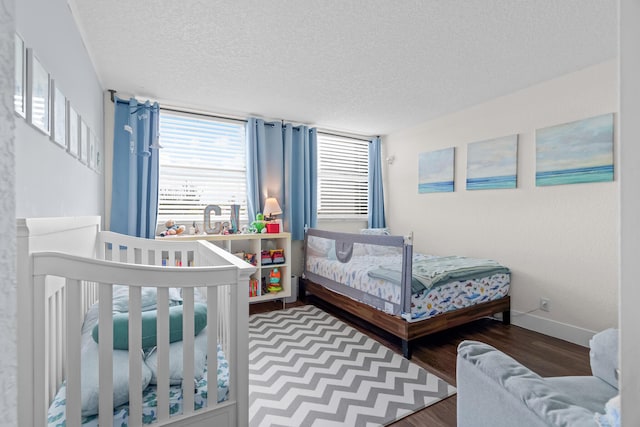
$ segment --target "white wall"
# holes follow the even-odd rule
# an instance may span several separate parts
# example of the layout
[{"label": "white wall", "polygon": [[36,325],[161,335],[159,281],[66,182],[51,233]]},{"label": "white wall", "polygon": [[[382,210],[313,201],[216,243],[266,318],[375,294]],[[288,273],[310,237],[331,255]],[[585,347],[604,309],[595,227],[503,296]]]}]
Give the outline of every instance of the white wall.
[{"label": "white wall", "polygon": [[16,309],[17,303],[16,280],[16,262],[15,188],[14,133],[13,92],[14,82],[12,70],[14,70],[14,57],[13,42],[15,23],[14,16],[15,0],[0,0],[0,70],[7,70],[11,72],[0,73],[0,237],[0,296],[0,339],[2,346],[0,353],[0,426],[17,426],[17,324]]},{"label": "white wall", "polygon": [[[104,203],[103,176],[92,171],[55,144],[45,135],[22,119],[17,119],[15,132],[16,142],[16,215],[20,217],[87,215],[102,215]],[[40,61],[78,113],[103,141],[102,88],[69,8],[65,0],[20,0],[16,5],[16,30],[23,38],[27,47],[32,48]]]},{"label": "white wall", "polygon": [[[610,61],[526,89],[389,136],[384,141],[385,156],[395,155],[394,164],[385,166],[387,220],[395,235],[414,231],[415,249],[421,252],[443,255],[455,254],[496,259],[512,269],[512,323],[585,345],[594,331],[617,325],[618,199],[619,178],[616,170],[615,182],[541,187],[535,187],[535,129],[617,111],[617,61]],[[519,133],[518,160],[518,189],[465,191],[467,143]],[[454,193],[417,194],[418,153],[456,146],[455,175],[456,189]],[[551,299],[551,312],[536,311],[524,314],[538,308],[540,296]]]},{"label": "white wall", "polygon": [[636,0],[622,0],[619,7],[620,19],[619,47],[620,51],[620,162],[621,166],[620,203],[621,218],[620,225],[621,258],[620,263],[620,310],[621,340],[620,353],[621,371],[622,425],[628,426],[637,425],[640,418],[640,365],[637,360],[640,353],[640,341],[638,337],[638,325],[640,325],[640,311],[637,306],[640,299],[640,287],[637,280],[640,275],[640,225],[638,221],[640,214],[640,169],[638,165],[640,158],[640,65],[640,52],[638,48],[640,37],[640,2]]}]

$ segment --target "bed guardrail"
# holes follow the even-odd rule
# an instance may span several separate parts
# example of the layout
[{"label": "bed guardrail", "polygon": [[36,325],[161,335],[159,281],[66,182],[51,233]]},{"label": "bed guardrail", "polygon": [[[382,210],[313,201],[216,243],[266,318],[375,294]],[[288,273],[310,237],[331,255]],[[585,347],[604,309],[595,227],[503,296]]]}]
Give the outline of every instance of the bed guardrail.
[{"label": "bed guardrail", "polygon": [[[410,312],[413,247],[413,238],[412,233],[408,236],[376,235],[345,233],[308,228],[305,234],[303,276],[334,291],[339,292],[368,303],[382,310],[396,314]],[[335,259],[344,262],[349,262],[354,252],[354,245],[373,246],[391,248],[396,248],[402,255],[402,269],[400,289],[400,302],[396,304],[386,301],[381,301],[368,294],[337,284],[334,280],[312,272],[307,269],[308,257],[313,250],[313,246],[309,242],[314,239],[320,239],[328,252],[326,256],[333,256],[332,251],[335,251]]]}]

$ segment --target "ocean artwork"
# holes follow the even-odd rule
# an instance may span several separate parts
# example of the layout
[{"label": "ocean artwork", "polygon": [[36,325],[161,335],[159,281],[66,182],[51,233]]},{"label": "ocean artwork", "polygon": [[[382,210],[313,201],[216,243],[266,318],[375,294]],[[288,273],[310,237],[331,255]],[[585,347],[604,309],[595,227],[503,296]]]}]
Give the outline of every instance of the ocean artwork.
[{"label": "ocean artwork", "polygon": [[610,113],[573,122],[536,130],[536,186],[546,186],[594,182],[604,182],[613,181],[614,173],[613,155],[614,121],[614,114]]},{"label": "ocean artwork", "polygon": [[424,193],[449,192],[454,192],[454,147],[430,152],[419,153],[418,164],[418,193]]},{"label": "ocean artwork", "polygon": [[518,134],[477,142],[469,143],[467,147],[467,173],[466,186],[467,190],[500,189],[516,188],[517,182],[517,154]]}]

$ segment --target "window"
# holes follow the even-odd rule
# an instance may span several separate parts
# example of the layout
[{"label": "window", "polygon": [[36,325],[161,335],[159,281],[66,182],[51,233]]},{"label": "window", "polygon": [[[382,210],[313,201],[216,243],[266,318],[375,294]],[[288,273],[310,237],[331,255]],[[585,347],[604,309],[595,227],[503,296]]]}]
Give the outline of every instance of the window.
[{"label": "window", "polygon": [[368,150],[369,142],[352,138],[324,134],[318,133],[318,216],[323,219],[338,218],[361,218],[367,216],[368,208]]},{"label": "window", "polygon": [[230,221],[230,204],[241,204],[240,218],[247,220],[246,199],[246,178],[245,127],[244,123],[187,114],[169,112],[161,110],[159,124],[160,141],[159,172],[159,203],[158,222],[163,225],[167,219],[173,219],[180,224],[202,223],[204,218],[204,210],[207,205],[216,204],[222,208],[222,215],[215,220]]}]

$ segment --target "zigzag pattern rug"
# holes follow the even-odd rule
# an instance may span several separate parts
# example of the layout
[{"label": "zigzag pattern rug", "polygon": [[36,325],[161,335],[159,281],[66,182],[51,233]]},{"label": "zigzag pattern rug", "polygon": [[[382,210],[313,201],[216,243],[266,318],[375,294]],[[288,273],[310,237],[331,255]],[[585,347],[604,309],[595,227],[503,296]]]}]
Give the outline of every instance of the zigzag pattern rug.
[{"label": "zigzag pattern rug", "polygon": [[377,342],[314,306],[302,306],[284,310],[254,315],[249,318],[249,427],[276,426],[371,426],[386,425],[434,403],[455,393],[455,388]]}]

